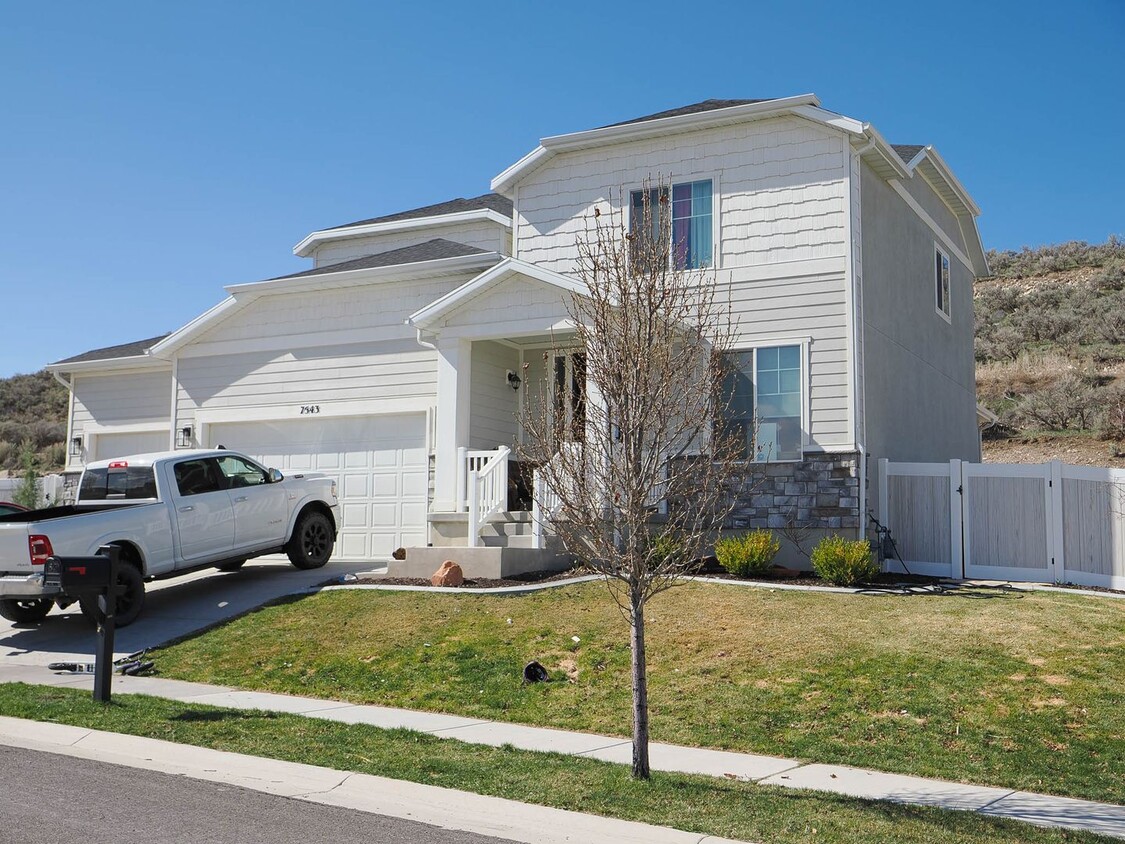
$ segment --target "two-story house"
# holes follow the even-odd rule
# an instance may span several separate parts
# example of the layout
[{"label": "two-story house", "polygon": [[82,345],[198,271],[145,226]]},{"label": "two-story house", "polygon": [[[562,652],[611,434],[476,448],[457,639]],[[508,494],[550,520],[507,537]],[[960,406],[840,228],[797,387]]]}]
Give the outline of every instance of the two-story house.
[{"label": "two-story house", "polygon": [[337,477],[342,504],[338,556],[384,560],[397,548],[408,548],[406,569],[429,573],[453,545],[471,570],[494,574],[540,565],[531,538],[506,538],[528,520],[507,502],[482,501],[485,474],[508,468],[505,450],[522,440],[519,410],[538,387],[556,390],[555,412],[572,413],[583,369],[581,348],[553,353],[553,360],[530,368],[572,331],[568,298],[582,286],[575,277],[576,239],[596,205],[636,214],[646,182],[671,198],[674,262],[705,270],[730,303],[736,327],[735,359],[744,385],[735,412],[754,422],[761,477],[739,504],[735,526],[801,526],[858,535],[874,493],[869,465],[882,456],[900,461],[979,460],[973,356],[972,281],[988,272],[975,220],[979,209],[932,146],[890,145],[870,124],[826,110],[813,94],[771,100],[712,100],[592,130],[552,137],[493,179],[490,193],[315,231],[294,247],[314,267],[289,276],[227,286],[227,298],[171,335],[89,352],[49,367],[71,390],[68,470],[76,471],[88,460],[152,450],[222,445],[244,451],[285,472],[316,470]]}]

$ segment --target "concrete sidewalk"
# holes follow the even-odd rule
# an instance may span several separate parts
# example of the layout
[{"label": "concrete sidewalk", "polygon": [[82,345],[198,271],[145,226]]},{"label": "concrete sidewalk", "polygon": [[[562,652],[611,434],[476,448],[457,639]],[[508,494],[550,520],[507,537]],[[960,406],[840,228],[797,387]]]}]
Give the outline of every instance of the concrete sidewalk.
[{"label": "concrete sidewalk", "polygon": [[[948,809],[972,811],[988,816],[1009,818],[1043,826],[1089,831],[1125,839],[1125,806],[1018,791],[1010,789],[963,784],[836,765],[812,764],[781,758],[653,743],[649,748],[653,770],[736,778],[768,784]],[[458,716],[249,691],[150,677],[114,676],[114,692],[150,695],[194,704],[284,712],[347,723],[361,723],[383,728],[404,728],[471,743],[495,746],[507,745],[533,751],[550,751],[626,764],[631,763],[631,743],[627,739],[482,720]],[[15,682],[92,689],[92,675],[59,674],[39,666],[0,666],[0,682]]]}]

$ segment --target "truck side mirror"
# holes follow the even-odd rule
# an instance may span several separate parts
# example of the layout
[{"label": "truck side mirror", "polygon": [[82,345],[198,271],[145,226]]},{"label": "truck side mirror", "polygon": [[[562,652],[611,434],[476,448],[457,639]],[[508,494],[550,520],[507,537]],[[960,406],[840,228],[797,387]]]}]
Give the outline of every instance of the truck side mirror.
[{"label": "truck side mirror", "polygon": [[275,468],[271,468],[268,470],[269,482],[272,483],[276,483],[281,482],[284,478],[283,474]]}]

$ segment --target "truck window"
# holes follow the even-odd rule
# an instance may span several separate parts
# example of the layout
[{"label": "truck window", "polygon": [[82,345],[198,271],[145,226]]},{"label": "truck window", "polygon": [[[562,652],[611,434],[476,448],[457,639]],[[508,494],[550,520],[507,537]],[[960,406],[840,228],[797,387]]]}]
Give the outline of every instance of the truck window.
[{"label": "truck window", "polygon": [[218,491],[224,488],[212,459],[196,459],[186,461],[176,464],[173,468],[178,490],[181,496],[189,496]]},{"label": "truck window", "polygon": [[79,501],[154,499],[158,497],[153,467],[123,467],[110,469],[104,468],[87,469],[83,475],[78,497]]},{"label": "truck window", "polygon": [[233,456],[223,456],[216,459],[223,475],[228,489],[265,484],[269,478],[268,473],[261,468],[241,458]]}]

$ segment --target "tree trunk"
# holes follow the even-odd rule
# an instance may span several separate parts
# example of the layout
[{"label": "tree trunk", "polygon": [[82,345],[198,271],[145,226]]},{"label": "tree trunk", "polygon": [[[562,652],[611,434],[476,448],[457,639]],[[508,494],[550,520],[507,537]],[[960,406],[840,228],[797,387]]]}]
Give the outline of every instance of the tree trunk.
[{"label": "tree trunk", "polygon": [[649,720],[647,682],[647,669],[645,649],[644,606],[634,595],[631,600],[631,642],[632,664],[633,720],[633,749],[632,776],[636,779],[650,779],[649,757]]}]

